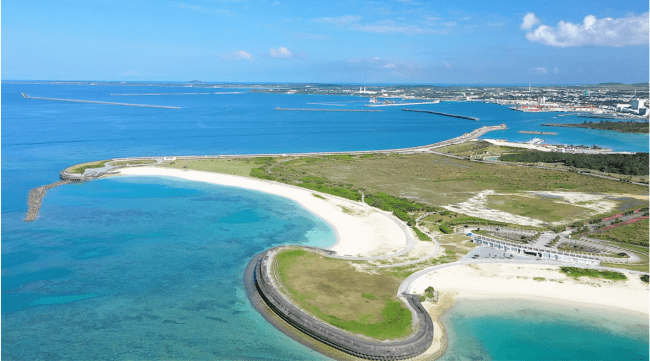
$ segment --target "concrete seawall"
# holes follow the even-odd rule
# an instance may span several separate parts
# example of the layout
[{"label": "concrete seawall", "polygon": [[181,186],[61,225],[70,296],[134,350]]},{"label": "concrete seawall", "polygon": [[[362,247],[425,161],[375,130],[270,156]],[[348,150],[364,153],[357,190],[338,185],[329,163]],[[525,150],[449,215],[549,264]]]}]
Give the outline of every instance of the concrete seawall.
[{"label": "concrete seawall", "polygon": [[360,358],[378,360],[400,360],[415,357],[426,351],[430,346],[433,340],[433,324],[431,318],[420,302],[418,297],[413,295],[401,295],[416,320],[417,331],[406,339],[381,341],[366,338],[362,338],[318,320],[293,304],[277,291],[270,273],[270,264],[273,260],[274,253],[279,248],[274,248],[255,257],[253,269],[245,277],[254,285],[256,293],[271,310],[283,320],[298,330],[312,338],[335,349]]},{"label": "concrete seawall", "polygon": [[402,111],[416,112],[427,113],[431,114],[444,116],[471,120],[475,121],[479,121],[479,118],[466,116],[451,114],[433,111],[425,110],[406,109],[402,109]]}]

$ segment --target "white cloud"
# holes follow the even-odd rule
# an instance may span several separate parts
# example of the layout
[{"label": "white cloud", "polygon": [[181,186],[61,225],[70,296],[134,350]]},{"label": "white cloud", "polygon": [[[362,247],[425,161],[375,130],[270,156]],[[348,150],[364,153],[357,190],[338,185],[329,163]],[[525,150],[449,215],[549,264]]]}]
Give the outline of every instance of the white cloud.
[{"label": "white cloud", "polygon": [[547,73],[547,69],[544,67],[536,67],[535,70],[536,73],[541,74],[545,74]]},{"label": "white cloud", "polygon": [[473,19],[473,17],[471,16],[466,16],[462,18],[461,17],[460,21],[468,21]]},{"label": "white cloud", "polygon": [[233,53],[234,56],[236,60],[245,60],[249,61],[253,60],[253,58],[251,54],[245,51],[241,50]]},{"label": "white cloud", "polygon": [[540,22],[538,18],[536,17],[534,13],[530,12],[525,15],[523,19],[523,23],[521,25],[521,29],[525,30],[529,30],[530,29]]},{"label": "white cloud", "polygon": [[552,46],[561,47],[581,46],[588,45],[622,47],[620,46],[633,45],[648,44],[649,38],[649,12],[636,16],[632,15],[627,17],[617,19],[609,18],[597,19],[595,16],[591,15],[585,17],[582,24],[575,24],[568,22],[560,21],[556,27],[552,27],[545,25],[541,25],[534,30],[525,34],[528,40],[541,43]]},{"label": "white cloud", "polygon": [[452,66],[452,64],[447,62],[444,62],[443,65],[448,68],[451,68]]},{"label": "white cloud", "polygon": [[289,58],[293,56],[293,55],[287,48],[283,47],[278,47],[280,48],[271,48],[270,50],[270,54],[272,57],[281,58]]},{"label": "white cloud", "polygon": [[331,17],[325,17],[321,18],[313,19],[313,21],[323,23],[331,23],[340,26],[342,26],[357,22],[361,20],[362,18],[361,16],[345,15],[347,16]]},{"label": "white cloud", "polygon": [[559,70],[556,66],[553,70],[554,75],[555,74],[558,74],[559,72]]}]

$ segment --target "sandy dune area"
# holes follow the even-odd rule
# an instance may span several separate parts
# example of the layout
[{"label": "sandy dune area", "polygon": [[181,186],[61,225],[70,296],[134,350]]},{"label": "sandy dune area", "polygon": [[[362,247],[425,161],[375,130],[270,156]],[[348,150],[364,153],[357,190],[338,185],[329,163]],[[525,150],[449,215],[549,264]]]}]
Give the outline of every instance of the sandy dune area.
[{"label": "sandy dune area", "polygon": [[579,303],[648,315],[649,304],[649,285],[641,281],[638,274],[625,273],[628,278],[625,282],[582,277],[577,280],[558,271],[558,266],[526,264],[469,264],[441,269],[423,276],[416,280],[411,287],[411,292],[422,294],[427,287],[431,286],[440,292],[453,294],[458,298],[485,299],[487,298],[502,299],[512,298],[573,304]]}]

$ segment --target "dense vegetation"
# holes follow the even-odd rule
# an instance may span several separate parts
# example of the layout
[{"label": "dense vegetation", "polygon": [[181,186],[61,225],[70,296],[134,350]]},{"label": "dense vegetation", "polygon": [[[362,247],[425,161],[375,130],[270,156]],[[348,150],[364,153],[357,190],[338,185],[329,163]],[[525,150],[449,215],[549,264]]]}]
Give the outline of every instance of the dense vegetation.
[{"label": "dense vegetation", "polygon": [[648,153],[624,154],[574,154],[551,152],[530,151],[528,152],[504,155],[500,157],[500,161],[514,162],[539,163],[537,162],[550,163],[561,162],[568,166],[579,168],[592,169],[612,173],[628,175],[649,175],[649,158]]},{"label": "dense vegetation", "polygon": [[576,279],[583,276],[594,278],[601,278],[613,280],[626,280],[627,278],[623,273],[611,271],[590,269],[583,268],[569,267],[561,267],[560,270],[569,276],[576,278]]},{"label": "dense vegetation", "polygon": [[627,133],[648,133],[649,129],[648,122],[626,121],[616,121],[602,120],[598,122],[586,121],[580,124],[544,124],[550,126],[575,127],[592,129],[605,130],[613,130],[618,132]]}]

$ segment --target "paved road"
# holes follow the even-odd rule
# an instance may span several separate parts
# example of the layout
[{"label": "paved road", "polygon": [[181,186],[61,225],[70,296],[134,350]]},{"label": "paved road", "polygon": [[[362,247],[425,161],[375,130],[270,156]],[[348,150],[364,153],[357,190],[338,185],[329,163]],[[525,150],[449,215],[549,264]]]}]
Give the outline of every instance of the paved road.
[{"label": "paved road", "polygon": [[435,246],[434,250],[430,253],[419,259],[405,262],[379,266],[379,268],[386,268],[404,266],[419,263],[434,257],[438,252],[440,248],[439,242],[435,239],[435,235],[434,235],[426,230],[419,227],[420,220],[433,213],[426,213],[416,219],[416,227],[421,231],[431,237],[432,241]]}]

